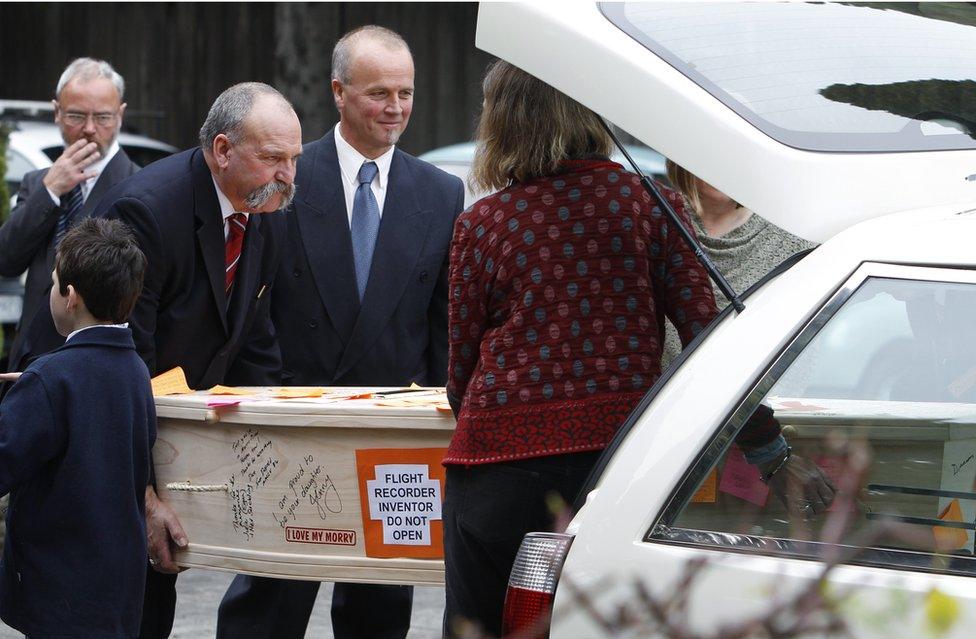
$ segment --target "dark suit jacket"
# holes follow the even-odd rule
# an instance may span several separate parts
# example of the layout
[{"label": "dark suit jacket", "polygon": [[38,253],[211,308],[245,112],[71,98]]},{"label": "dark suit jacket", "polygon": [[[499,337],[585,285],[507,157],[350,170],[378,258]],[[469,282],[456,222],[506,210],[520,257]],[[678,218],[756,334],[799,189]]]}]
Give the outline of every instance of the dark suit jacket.
[{"label": "dark suit jacket", "polygon": [[138,351],[154,374],[182,365],[191,388],[204,389],[216,384],[257,385],[275,384],[280,382],[280,357],[269,314],[269,290],[275,275],[284,220],[281,213],[251,215],[229,305],[224,293],[224,226],[212,176],[200,149],[193,149],[157,161],[106,194],[93,215],[121,219],[131,227],[148,261],[143,290],[129,321]]},{"label": "dark suit jacket", "polygon": [[135,351],[130,330],[94,327],[81,332],[60,348],[36,360],[23,374],[0,406],[0,495],[11,492],[6,541],[0,578],[0,618],[31,637],[135,637],[139,631],[147,555],[144,510],[145,489],[149,475],[150,453],[155,437],[155,410],[147,370]]},{"label": "dark suit jacket", "polygon": [[448,251],[455,219],[463,207],[463,187],[459,179],[396,149],[394,155],[368,285],[360,309],[352,252],[352,243],[333,131],[319,140],[306,145],[298,163],[296,182],[298,189],[294,210],[287,220],[288,232],[272,300],[272,315],[282,348],[284,383],[296,385],[404,385],[413,382],[424,385],[443,385],[446,380],[447,354],[447,283]]},{"label": "dark suit jacket", "polygon": [[[10,370],[24,370],[31,360],[52,350],[64,343],[64,337],[57,333],[50,315],[48,298],[52,282],[51,275],[54,264],[54,236],[61,209],[51,198],[42,182],[49,169],[42,169],[25,174],[19,190],[16,204],[8,220],[0,229],[0,276],[15,277],[27,270],[27,275],[22,315],[17,335],[10,349]],[[139,170],[121,148],[98,177],[77,219],[89,216],[106,192],[112,187]]]}]

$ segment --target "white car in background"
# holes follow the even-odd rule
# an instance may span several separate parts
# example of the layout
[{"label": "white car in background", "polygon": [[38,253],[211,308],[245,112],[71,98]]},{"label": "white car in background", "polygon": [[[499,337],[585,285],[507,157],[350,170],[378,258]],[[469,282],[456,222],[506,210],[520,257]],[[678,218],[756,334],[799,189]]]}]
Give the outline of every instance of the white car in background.
[{"label": "white car in background", "polygon": [[[62,154],[64,145],[59,129],[53,122],[53,108],[50,103],[33,101],[0,100],[0,120],[13,124],[6,155],[7,169],[4,179],[7,183],[10,196],[15,197],[24,173],[48,167]],[[176,147],[143,135],[122,131],[118,137],[119,145],[136,165],[143,166],[177,152]]]},{"label": "white car in background", "polygon": [[[459,178],[463,181],[465,188],[465,196],[464,207],[469,206],[489,193],[472,191],[468,181],[475,152],[475,142],[466,142],[442,147],[428,151],[418,157]],[[645,174],[667,184],[665,157],[650,148],[634,145],[625,145],[627,151]],[[626,160],[622,154],[618,151],[610,157],[613,161],[626,165]]]},{"label": "white car in background", "polygon": [[[976,78],[976,10],[969,4],[755,3],[565,3],[559,6],[482,3],[476,46],[540,77],[777,225],[822,245],[804,257],[784,264],[742,296],[743,312],[727,308],[665,373],[632,414],[598,463],[566,532],[527,535],[511,578],[505,616],[509,630],[552,610],[551,625],[527,636],[574,638],[651,635],[649,622],[636,634],[612,634],[604,620],[647,617],[634,583],[666,600],[692,561],[706,561],[689,588],[683,631],[713,632],[722,625],[754,618],[818,581],[825,560],[840,552],[844,559],[827,575],[853,637],[925,637],[927,623],[944,622],[942,637],[968,637],[976,625],[976,154],[971,101],[962,99]],[[772,495],[733,443],[760,402],[773,408],[794,453],[816,462],[839,486],[850,484],[838,501],[839,512],[802,519]],[[849,464],[853,450],[870,453],[863,477]],[[880,520],[895,526],[896,532],[871,532]]]}]

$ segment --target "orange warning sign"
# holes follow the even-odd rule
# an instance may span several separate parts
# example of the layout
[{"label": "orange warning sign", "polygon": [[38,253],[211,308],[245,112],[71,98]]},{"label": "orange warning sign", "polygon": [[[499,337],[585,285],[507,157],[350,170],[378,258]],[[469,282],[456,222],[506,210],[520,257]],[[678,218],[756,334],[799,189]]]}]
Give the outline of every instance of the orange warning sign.
[{"label": "orange warning sign", "polygon": [[356,451],[357,472],[359,481],[365,552],[368,557],[391,558],[403,557],[443,559],[443,539],[442,506],[446,471],[441,464],[446,448],[421,448],[417,449],[364,449]]},{"label": "orange warning sign", "polygon": [[[966,546],[968,537],[965,530],[941,526],[932,527],[936,543],[936,547],[940,550],[945,551],[957,550]],[[958,499],[952,499],[949,503],[938,515],[939,520],[950,522],[961,522],[964,520],[962,510]]]}]

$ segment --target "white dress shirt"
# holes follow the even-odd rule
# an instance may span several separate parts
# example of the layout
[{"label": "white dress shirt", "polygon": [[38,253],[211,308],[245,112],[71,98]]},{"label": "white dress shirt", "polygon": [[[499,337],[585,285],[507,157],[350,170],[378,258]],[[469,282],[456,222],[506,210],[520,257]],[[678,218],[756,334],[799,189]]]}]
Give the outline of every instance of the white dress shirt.
[{"label": "white dress shirt", "polygon": [[[120,149],[117,140],[114,140],[107,151],[106,155],[93,164],[86,167],[85,171],[93,169],[97,170],[97,175],[86,180],[81,183],[83,202],[87,200],[94,186],[107,165]],[[46,189],[57,206],[61,203],[60,197],[56,196],[50,189]]]},{"label": "white dress shirt", "polygon": [[[225,241],[226,241],[229,234],[229,217],[237,212],[234,208],[230,201],[222,191],[213,176],[211,175],[215,188],[222,215]],[[247,219],[250,214],[246,212],[241,212]]]},{"label": "white dress shirt", "polygon": [[362,155],[342,137],[340,124],[335,127],[335,139],[338,159],[345,199],[347,215],[351,228],[354,197],[359,185],[358,177],[359,171],[363,163],[373,161],[376,165],[379,171],[371,184],[371,189],[376,200],[381,217],[383,212],[390,168],[395,147],[391,146],[389,150],[382,155],[371,160]]},{"label": "white dress shirt", "polygon": [[75,336],[85,330],[92,328],[100,327],[115,328],[121,329],[122,328],[128,328],[128,323],[114,324],[95,324],[87,326],[81,328],[71,332],[66,338],[66,342],[70,340]]}]

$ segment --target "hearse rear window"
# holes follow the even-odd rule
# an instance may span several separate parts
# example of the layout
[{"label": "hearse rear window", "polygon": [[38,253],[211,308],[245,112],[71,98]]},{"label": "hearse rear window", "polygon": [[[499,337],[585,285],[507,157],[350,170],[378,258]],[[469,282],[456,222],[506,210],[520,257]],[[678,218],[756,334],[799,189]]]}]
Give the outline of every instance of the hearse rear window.
[{"label": "hearse rear window", "polygon": [[639,3],[601,3],[601,9],[611,22],[680,71],[763,132],[785,144],[805,150],[841,152],[952,150],[976,148],[976,6],[968,3]]}]

